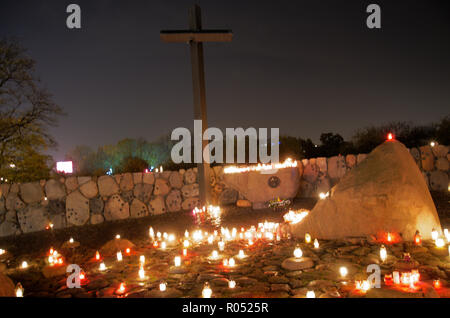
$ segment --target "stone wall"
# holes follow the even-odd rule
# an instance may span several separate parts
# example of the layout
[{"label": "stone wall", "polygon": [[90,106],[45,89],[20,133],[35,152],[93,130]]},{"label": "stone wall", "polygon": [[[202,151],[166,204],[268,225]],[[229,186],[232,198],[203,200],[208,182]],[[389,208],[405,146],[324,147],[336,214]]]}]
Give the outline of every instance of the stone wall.
[{"label": "stone wall", "polygon": [[[197,177],[197,168],[186,170],[157,173],[127,173],[113,176],[89,177],[69,177],[22,184],[0,184],[0,237],[44,230],[51,223],[54,229],[100,223],[107,221],[141,217],[192,209],[199,204],[199,187]],[[290,179],[294,175],[298,182],[291,182],[292,186],[300,189],[286,189],[290,197],[294,192],[299,197],[316,197],[322,192],[326,193],[339,181],[342,176],[365,158],[365,154],[298,160],[298,173],[290,174]],[[449,147],[438,145],[434,147],[411,148],[410,152],[415,159],[432,190],[447,191],[449,183]],[[212,168],[211,182],[213,199],[219,205],[235,204],[242,206],[265,207],[259,202],[249,202],[245,196],[250,191],[238,191],[227,184],[223,172],[223,167]],[[263,178],[257,185],[253,184],[251,188],[261,192],[263,187],[267,187],[267,180]],[[283,179],[283,173],[277,174]]]}]

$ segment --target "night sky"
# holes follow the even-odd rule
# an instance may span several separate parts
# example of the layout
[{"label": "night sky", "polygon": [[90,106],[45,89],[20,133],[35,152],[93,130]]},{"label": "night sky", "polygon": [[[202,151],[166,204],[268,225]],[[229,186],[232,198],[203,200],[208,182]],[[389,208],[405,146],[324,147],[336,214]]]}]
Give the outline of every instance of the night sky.
[{"label": "night sky", "polygon": [[[209,125],[216,127],[280,127],[280,133],[311,138],[317,142],[322,132],[338,132],[348,139],[357,128],[399,120],[425,125],[450,114],[450,1],[349,1],[281,1],[211,0],[197,2],[202,8],[204,28],[233,29],[234,37],[232,43],[210,43],[205,45],[205,66]],[[46,87],[54,94],[54,98],[67,114],[52,131],[60,146],[53,154],[56,160],[63,159],[66,152],[78,144],[96,146],[115,143],[126,137],[153,140],[177,127],[193,127],[193,108],[189,45],[162,43],[159,38],[160,29],[183,29],[188,27],[188,8],[195,2],[166,0],[162,1],[40,1],[0,0],[0,36],[16,37],[37,62],[37,71]],[[371,3],[380,4],[382,11],[382,30],[371,30],[366,27],[366,6]],[[71,3],[80,4],[82,13],[82,30],[71,30],[66,27],[66,6]]]}]

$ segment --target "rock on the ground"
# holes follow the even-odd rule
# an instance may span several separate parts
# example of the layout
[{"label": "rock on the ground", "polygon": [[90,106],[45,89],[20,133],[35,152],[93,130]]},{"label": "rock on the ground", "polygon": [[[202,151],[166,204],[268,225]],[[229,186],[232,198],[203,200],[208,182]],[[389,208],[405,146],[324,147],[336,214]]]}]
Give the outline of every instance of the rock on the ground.
[{"label": "rock on the ground", "polygon": [[292,271],[296,271],[311,268],[315,265],[312,259],[307,257],[303,257],[299,258],[292,257],[284,260],[281,265],[284,269]]},{"label": "rock on the ground", "polygon": [[77,226],[84,225],[89,219],[89,200],[82,195],[78,190],[76,190],[68,195],[66,199],[66,216],[68,224]]},{"label": "rock on the ground", "polygon": [[388,141],[374,149],[365,160],[348,172],[332,190],[328,198],[320,201],[303,221],[292,226],[292,233],[298,237],[304,237],[305,233],[309,233],[314,237],[326,239],[342,238],[350,236],[354,237],[376,235],[380,233],[393,232],[402,234],[404,240],[413,240],[416,230],[420,231],[424,239],[429,239],[433,228],[441,230],[440,222],[432,199],[422,175],[414,160],[405,146],[397,141]]},{"label": "rock on the ground", "polygon": [[106,203],[105,207],[104,216],[107,221],[115,220],[119,220],[128,218],[130,216],[129,203],[124,201],[120,195],[116,194],[112,196],[111,196]]}]

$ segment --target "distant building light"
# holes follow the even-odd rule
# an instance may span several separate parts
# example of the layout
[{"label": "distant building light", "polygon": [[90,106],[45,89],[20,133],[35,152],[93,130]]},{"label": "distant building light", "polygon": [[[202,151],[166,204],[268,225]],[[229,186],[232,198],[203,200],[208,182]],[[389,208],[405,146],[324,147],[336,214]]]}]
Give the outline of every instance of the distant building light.
[{"label": "distant building light", "polygon": [[67,173],[68,174],[73,173],[73,165],[72,161],[61,161],[56,163],[56,168],[57,172]]}]

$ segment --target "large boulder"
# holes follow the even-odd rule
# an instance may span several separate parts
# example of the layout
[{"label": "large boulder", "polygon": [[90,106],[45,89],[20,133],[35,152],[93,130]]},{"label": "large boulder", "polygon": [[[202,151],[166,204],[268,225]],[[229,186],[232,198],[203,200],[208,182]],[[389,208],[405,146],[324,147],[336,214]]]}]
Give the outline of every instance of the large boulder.
[{"label": "large boulder", "polygon": [[0,273],[0,297],[15,297],[15,286],[11,279],[7,276],[3,274]]},{"label": "large boulder", "polygon": [[293,198],[296,196],[300,184],[299,171],[296,166],[291,168],[282,168],[277,170],[272,173],[267,173],[255,171],[239,173],[224,173],[224,182],[228,187],[236,190],[244,197],[253,203],[264,203],[276,198],[287,199]]},{"label": "large boulder", "polygon": [[325,239],[333,239],[354,236],[380,235],[389,232],[401,234],[404,240],[412,240],[417,229],[426,240],[431,238],[431,230],[435,229],[441,232],[440,222],[433,202],[424,179],[414,160],[405,146],[398,141],[388,141],[379,146],[370,153],[365,160],[344,175],[340,182],[332,189],[329,197],[318,202],[314,208],[303,221],[292,226],[291,230],[296,237],[304,237],[305,233],[309,233],[314,237]]},{"label": "large boulder", "polygon": [[81,185],[79,189],[82,194],[87,198],[90,199],[96,197],[98,194],[98,189],[97,184],[95,181],[91,180]]}]

